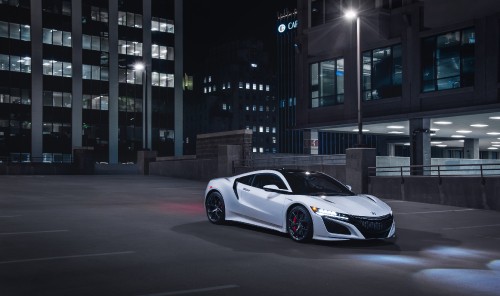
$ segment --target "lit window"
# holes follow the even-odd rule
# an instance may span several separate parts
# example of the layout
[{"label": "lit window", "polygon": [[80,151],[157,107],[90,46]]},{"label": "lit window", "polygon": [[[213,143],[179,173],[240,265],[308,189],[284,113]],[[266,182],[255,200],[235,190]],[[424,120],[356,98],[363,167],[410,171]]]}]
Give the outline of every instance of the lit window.
[{"label": "lit window", "polygon": [[264,87],[263,84],[259,84],[259,90],[262,91],[263,91]]},{"label": "lit window", "polygon": [[257,90],[257,85],[254,83],[252,86],[253,91],[254,90]]},{"label": "lit window", "polygon": [[239,82],[239,89],[243,89],[243,82]]},{"label": "lit window", "polygon": [[245,89],[250,89],[250,83],[246,83],[245,85]]},{"label": "lit window", "polygon": [[259,126],[259,132],[263,133],[262,132],[264,131],[264,127],[263,126]]}]

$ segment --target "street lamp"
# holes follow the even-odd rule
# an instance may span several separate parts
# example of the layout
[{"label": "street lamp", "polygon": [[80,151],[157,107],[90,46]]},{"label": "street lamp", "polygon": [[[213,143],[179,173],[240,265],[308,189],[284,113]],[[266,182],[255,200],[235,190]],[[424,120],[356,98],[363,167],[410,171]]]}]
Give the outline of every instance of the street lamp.
[{"label": "street lamp", "polygon": [[358,147],[364,147],[363,140],[363,134],[362,113],[361,90],[361,75],[360,71],[361,67],[361,62],[360,39],[360,19],[359,15],[357,11],[353,9],[349,9],[345,11],[344,17],[349,20],[356,19],[356,73],[357,95],[357,100],[358,134]]},{"label": "street lamp", "polygon": [[148,110],[147,89],[147,68],[145,64],[141,62],[137,62],[134,66],[134,70],[138,72],[141,72],[142,77],[143,93],[143,105],[142,103],[143,109],[143,150],[149,150],[148,132],[149,132]]}]

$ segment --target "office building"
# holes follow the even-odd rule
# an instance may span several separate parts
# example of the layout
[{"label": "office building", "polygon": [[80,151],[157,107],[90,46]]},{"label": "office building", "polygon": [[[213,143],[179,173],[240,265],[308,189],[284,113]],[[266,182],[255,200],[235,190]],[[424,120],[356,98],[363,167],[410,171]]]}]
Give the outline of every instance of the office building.
[{"label": "office building", "polygon": [[95,161],[112,163],[135,162],[137,150],[155,150],[160,155],[182,155],[182,0],[146,0],[142,1],[122,0],[0,0],[0,157],[9,157],[14,161],[35,161],[52,162],[71,161],[73,148],[92,148]]},{"label": "office building", "polygon": [[[408,151],[411,156],[411,165],[429,165],[431,157],[497,158],[500,132],[499,60],[500,44],[500,5],[499,1],[481,0],[472,2],[461,0],[420,1],[412,0],[376,0],[372,1],[344,0],[298,0],[298,24],[296,42],[300,49],[296,62],[296,70],[300,77],[297,86],[297,128],[323,132],[328,131],[356,134],[360,122],[363,126],[361,134],[387,137],[386,141],[378,141],[377,150],[381,155],[394,155]],[[358,12],[359,30],[356,25],[356,17],[352,20],[345,19],[345,12],[352,8]],[[356,54],[358,32],[360,43],[360,55]]]}]

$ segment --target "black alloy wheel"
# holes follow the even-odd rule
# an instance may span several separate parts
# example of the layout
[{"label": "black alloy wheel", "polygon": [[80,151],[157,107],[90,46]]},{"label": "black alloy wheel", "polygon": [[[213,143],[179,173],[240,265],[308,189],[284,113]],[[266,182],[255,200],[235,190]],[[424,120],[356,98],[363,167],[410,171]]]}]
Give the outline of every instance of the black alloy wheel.
[{"label": "black alloy wheel", "polygon": [[289,212],[287,216],[287,231],[290,236],[294,241],[301,242],[305,242],[311,239],[313,235],[313,226],[312,219],[309,213],[305,207],[298,205],[292,208]]},{"label": "black alloy wheel", "polygon": [[213,223],[216,224],[220,224],[224,223],[225,219],[225,206],[223,198],[219,192],[214,191],[208,195],[205,202],[205,206],[207,214],[208,220]]}]

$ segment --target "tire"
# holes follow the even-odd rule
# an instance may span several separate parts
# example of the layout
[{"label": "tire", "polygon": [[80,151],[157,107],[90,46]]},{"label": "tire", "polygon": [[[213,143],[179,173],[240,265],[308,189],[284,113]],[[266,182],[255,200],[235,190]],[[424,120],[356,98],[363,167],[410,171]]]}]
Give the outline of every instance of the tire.
[{"label": "tire", "polygon": [[306,242],[312,239],[313,233],[313,224],[311,216],[305,207],[300,205],[296,205],[290,209],[287,215],[287,231],[291,239],[298,242]]},{"label": "tire", "polygon": [[208,220],[212,223],[217,224],[223,224],[225,221],[225,206],[224,201],[222,195],[218,192],[215,191],[210,193],[207,197],[205,201],[205,207],[207,215]]}]

